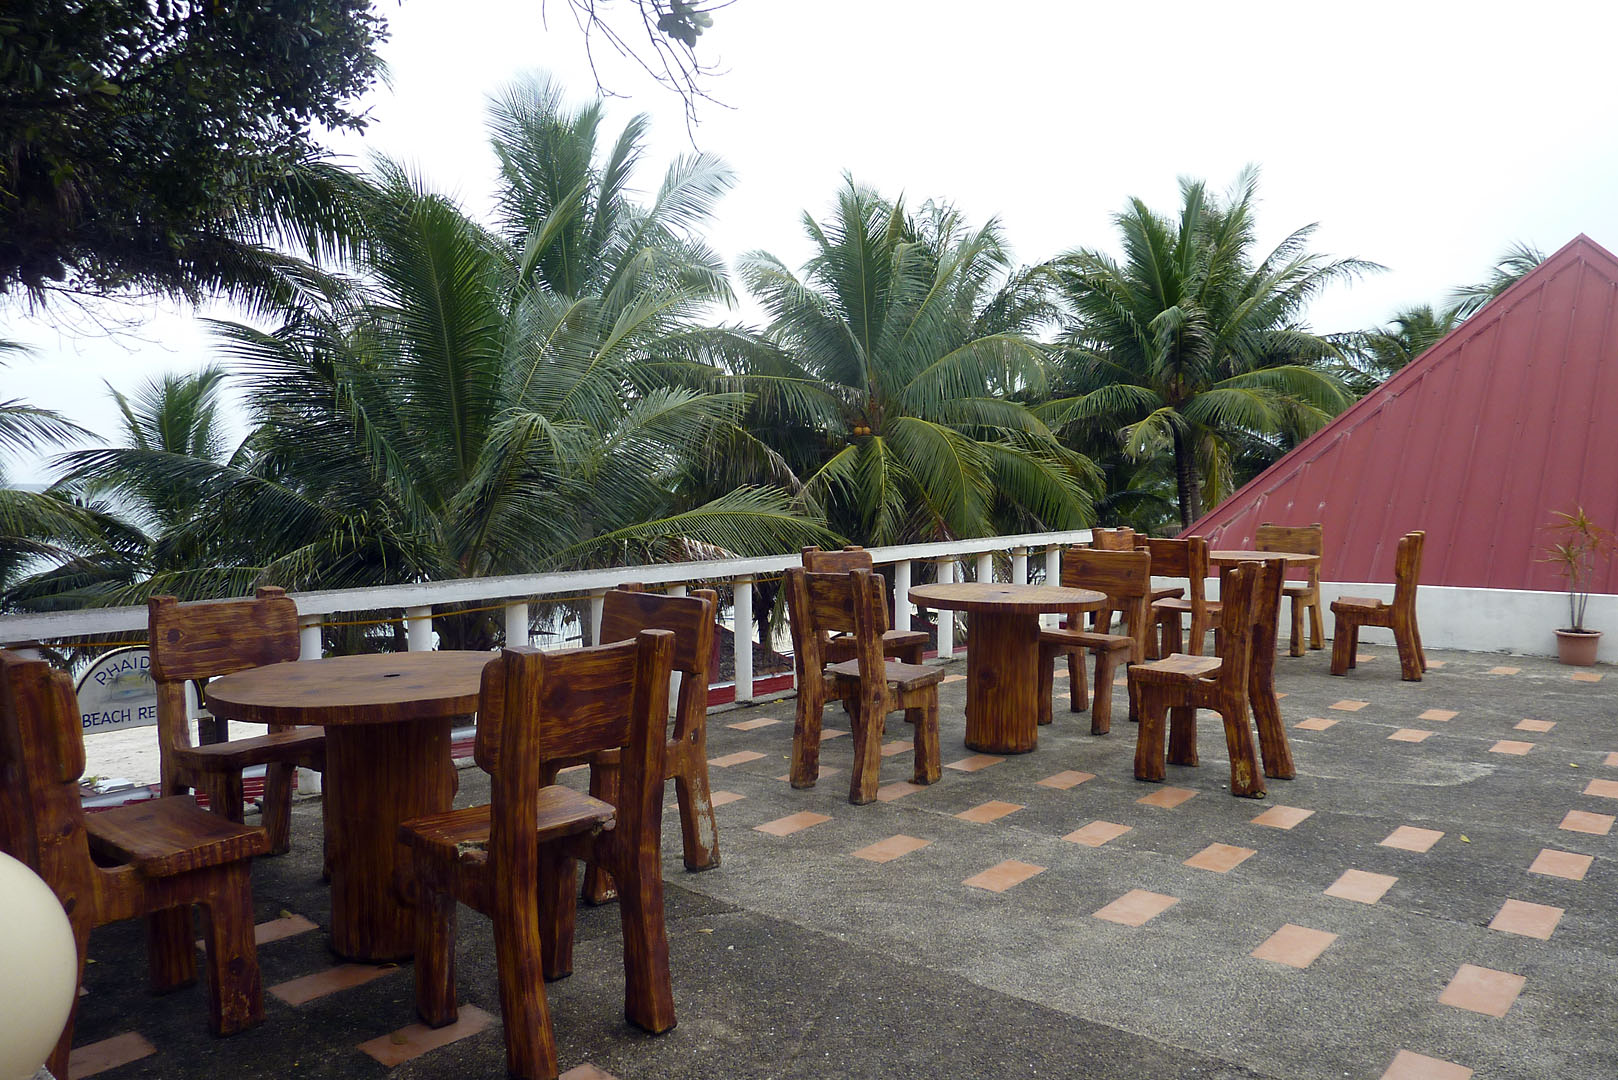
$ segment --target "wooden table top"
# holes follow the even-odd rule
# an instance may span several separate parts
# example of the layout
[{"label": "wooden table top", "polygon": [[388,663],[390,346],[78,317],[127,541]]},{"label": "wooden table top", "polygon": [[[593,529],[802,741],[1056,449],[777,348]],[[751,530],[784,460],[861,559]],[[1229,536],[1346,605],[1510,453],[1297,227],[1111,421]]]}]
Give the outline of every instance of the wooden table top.
[{"label": "wooden table top", "polygon": [[1249,561],[1260,561],[1270,559],[1283,559],[1290,565],[1308,566],[1320,562],[1321,555],[1295,552],[1226,549],[1209,551],[1209,561],[1213,564],[1231,564]]},{"label": "wooden table top", "polygon": [[1106,595],[1098,591],[1042,585],[964,582],[924,585],[911,588],[908,595],[912,602],[924,607],[971,612],[976,611],[995,613],[1038,613],[1064,611],[1102,605],[1106,600]]},{"label": "wooden table top", "polygon": [[482,669],[499,654],[479,651],[424,651],[339,657],[277,664],[242,671],[209,681],[205,692],[208,710],[226,719],[257,723],[286,723],[321,726],[388,723],[469,714],[477,710]]}]

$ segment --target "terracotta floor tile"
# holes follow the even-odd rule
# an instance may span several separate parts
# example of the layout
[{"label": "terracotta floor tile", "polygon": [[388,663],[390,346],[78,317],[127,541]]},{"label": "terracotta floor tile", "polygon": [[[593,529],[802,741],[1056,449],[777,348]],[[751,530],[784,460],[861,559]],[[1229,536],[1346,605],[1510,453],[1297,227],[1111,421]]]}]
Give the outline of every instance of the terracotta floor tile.
[{"label": "terracotta floor tile", "polygon": [[754,751],[739,751],[709,760],[708,764],[712,767],[724,768],[761,759],[767,756],[762,753]]},{"label": "terracotta floor tile", "polygon": [[1500,1018],[1505,1016],[1521,992],[1526,980],[1523,976],[1464,963],[1439,997],[1439,1003]]},{"label": "terracotta floor tile", "polygon": [[589,1063],[585,1063],[565,1071],[560,1074],[559,1080],[619,1080],[615,1076]]},{"label": "terracotta floor tile", "polygon": [[945,677],[942,681],[945,684],[950,684],[965,681],[966,676],[961,674],[952,674]]},{"label": "terracotta floor tile", "polygon": [[899,739],[882,744],[880,751],[882,757],[888,757],[911,751],[915,748],[911,739]]},{"label": "terracotta floor tile", "polygon": [[1132,830],[1130,826],[1098,820],[1090,823],[1064,836],[1065,841],[1092,847],[1098,847]]},{"label": "terracotta floor tile", "polygon": [[719,790],[711,792],[711,802],[714,807],[721,807],[745,799],[744,795],[729,791]]},{"label": "terracotta floor tile", "polygon": [[1337,702],[1329,707],[1335,710],[1356,712],[1368,706],[1370,703],[1366,701],[1346,699]]},{"label": "terracotta floor tile", "polygon": [[1179,902],[1178,898],[1137,889],[1129,892],[1093,913],[1093,917],[1131,927],[1141,926]]},{"label": "terracotta floor tile", "polygon": [[1541,851],[1528,869],[1532,873],[1578,881],[1582,881],[1593,862],[1593,856],[1547,848]]},{"label": "terracotta floor tile", "polygon": [[1401,1049],[1386,1072],[1381,1076],[1380,1080],[1469,1080],[1475,1074],[1471,1068]]},{"label": "terracotta floor tile", "polygon": [[1072,788],[1095,778],[1094,774],[1080,771],[1067,770],[1045,778],[1036,782],[1039,786],[1043,786],[1060,790],[1068,790]]},{"label": "terracotta floor tile", "polygon": [[885,863],[929,845],[932,841],[913,837],[902,834],[898,834],[852,852],[855,857],[878,863]]},{"label": "terracotta floor tile", "polygon": [[1003,892],[1042,872],[1047,868],[1014,860],[1007,860],[963,881],[963,885],[995,892]]},{"label": "terracotta floor tile", "polygon": [[154,1054],[157,1050],[146,1038],[136,1032],[129,1032],[106,1039],[70,1049],[67,1080],[79,1080],[129,1063]]},{"label": "terracotta floor tile", "polygon": [[1313,810],[1299,808],[1282,805],[1275,805],[1250,821],[1251,823],[1286,830],[1290,830],[1314,814]]},{"label": "terracotta floor tile", "polygon": [[1332,718],[1311,717],[1294,724],[1295,729],[1311,731],[1324,731],[1337,724],[1339,720]]},{"label": "terracotta floor tile", "polygon": [[1569,676],[1572,681],[1595,683],[1602,681],[1604,674],[1591,672],[1574,672]]},{"label": "terracotta floor tile", "polygon": [[1274,696],[1278,699],[1284,698],[1288,696],[1287,692],[1276,692]]},{"label": "terracotta floor tile", "polygon": [[302,915],[290,914],[255,925],[255,943],[260,946],[316,929],[316,924]]},{"label": "terracotta floor tile", "polygon": [[1604,763],[1607,767],[1618,767],[1618,752],[1609,752],[1606,756]]},{"label": "terracotta floor tile", "polygon": [[1374,661],[1377,657],[1373,654],[1360,653],[1354,658],[1357,665]]},{"label": "terracotta floor tile", "polygon": [[1555,726],[1556,722],[1531,719],[1524,719],[1515,725],[1515,730],[1542,733],[1551,731]]},{"label": "terracotta floor tile", "polygon": [[296,1007],[326,995],[358,986],[398,970],[396,965],[382,966],[363,964],[341,964],[327,969],[266,988],[269,993],[288,1005]]},{"label": "terracotta floor tile", "polygon": [[1024,808],[1022,805],[999,801],[990,801],[953,815],[960,819],[977,823],[990,823]]},{"label": "terracotta floor tile", "polygon": [[[818,770],[817,777],[817,781],[825,779],[839,774],[842,770],[838,767],[821,766]],[[792,774],[788,773],[779,775],[774,778],[779,781],[790,783]]]},{"label": "terracotta floor tile", "polygon": [[1510,666],[1497,666],[1486,670],[1486,674],[1500,675],[1507,676],[1520,674],[1520,667]]},{"label": "terracotta floor tile", "polygon": [[1403,728],[1396,731],[1388,736],[1388,740],[1412,743],[1419,743],[1432,736],[1434,732],[1427,730]]},{"label": "terracotta floor tile", "polygon": [[810,827],[832,820],[829,816],[806,811],[802,811],[754,827],[754,830],[778,837],[783,837]]},{"label": "terracotta floor tile", "polygon": [[821,742],[826,742],[849,734],[848,730],[844,729],[826,728],[822,728],[821,737]]},{"label": "terracotta floor tile", "polygon": [[1430,669],[1440,669],[1446,666],[1447,662],[1439,660],[1427,660],[1427,667]]},{"label": "terracotta floor tile", "polygon": [[976,754],[947,764],[943,767],[965,772],[974,772],[1003,762],[1005,758],[984,754]]},{"label": "terracotta floor tile", "polygon": [[905,781],[899,781],[879,787],[876,793],[877,800],[884,803],[894,801],[919,791],[925,790],[924,786]]},{"label": "terracotta floor tile", "polygon": [[1513,740],[1499,740],[1489,748],[1490,752],[1519,756],[1525,755],[1533,749],[1535,743]]},{"label": "terracotta floor tile", "polygon": [[1584,795],[1606,798],[1618,798],[1618,781],[1607,779],[1594,779],[1589,781],[1583,791]]},{"label": "terracotta floor tile", "polygon": [[1256,853],[1255,849],[1251,849],[1219,843],[1213,843],[1185,861],[1183,865],[1218,873],[1226,873]]},{"label": "terracotta floor tile", "polygon": [[1490,929],[1548,941],[1564,914],[1564,908],[1507,899],[1499,912],[1489,925]]},{"label": "terracotta floor tile", "polygon": [[1328,947],[1338,938],[1336,934],[1304,927],[1288,923],[1250,953],[1253,957],[1302,969],[1308,967]]},{"label": "terracotta floor tile", "polygon": [[1569,812],[1560,824],[1560,829],[1602,836],[1608,835],[1616,821],[1614,816],[1575,810]]},{"label": "terracotta floor tile", "polygon": [[1448,722],[1458,715],[1457,711],[1433,708],[1419,714],[1418,719],[1435,722]]},{"label": "terracotta floor tile", "polygon": [[782,722],[779,718],[762,717],[726,725],[730,729],[742,731],[750,731],[777,724]]},{"label": "terracotta floor tile", "polygon": [[1400,826],[1382,841],[1378,845],[1418,853],[1424,853],[1431,849],[1434,844],[1446,834],[1441,831],[1410,826]]},{"label": "terracotta floor tile", "polygon": [[1137,803],[1167,809],[1175,808],[1192,798],[1198,793],[1194,790],[1175,787],[1161,787],[1157,791],[1136,800]]},{"label": "terracotta floor tile", "polygon": [[1333,884],[1324,891],[1327,896],[1368,904],[1376,904],[1397,881],[1397,877],[1350,869],[1344,872]]},{"label": "terracotta floor tile", "polygon": [[496,1022],[494,1017],[477,1007],[463,1004],[459,1007],[457,1020],[452,1024],[436,1029],[417,1023],[358,1045],[360,1050],[386,1067],[391,1068],[431,1051],[480,1032]]}]

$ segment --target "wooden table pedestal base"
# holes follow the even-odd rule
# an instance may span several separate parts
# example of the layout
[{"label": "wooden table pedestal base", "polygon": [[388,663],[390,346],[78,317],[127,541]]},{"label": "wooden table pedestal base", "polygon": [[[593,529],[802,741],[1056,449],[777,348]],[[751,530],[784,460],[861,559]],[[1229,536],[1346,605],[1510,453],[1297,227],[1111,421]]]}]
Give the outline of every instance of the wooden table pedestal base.
[{"label": "wooden table pedestal base", "polygon": [[1039,615],[1035,614],[975,611],[970,614],[965,744],[969,748],[984,753],[1015,754],[1030,752],[1037,748]]}]

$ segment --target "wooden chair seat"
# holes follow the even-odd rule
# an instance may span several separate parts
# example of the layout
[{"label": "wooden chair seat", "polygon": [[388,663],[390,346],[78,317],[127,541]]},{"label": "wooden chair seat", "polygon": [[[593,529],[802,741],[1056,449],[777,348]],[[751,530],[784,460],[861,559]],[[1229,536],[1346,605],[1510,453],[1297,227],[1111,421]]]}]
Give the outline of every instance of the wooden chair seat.
[{"label": "wooden chair seat", "polygon": [[[483,861],[487,859],[492,804],[483,804],[410,820],[399,826],[399,838],[401,842],[434,858],[452,862]],[[594,835],[616,827],[616,808],[609,803],[562,785],[550,785],[539,789],[536,831],[539,843],[545,844],[582,834]]]},{"label": "wooden chair seat", "polygon": [[1126,651],[1131,647],[1133,640],[1130,636],[1063,628],[1053,628],[1040,630],[1039,640],[1041,647],[1048,645],[1060,648],[1065,647],[1112,651],[1122,650]]},{"label": "wooden chair seat", "polygon": [[1144,683],[1167,685],[1192,681],[1217,679],[1223,664],[1222,658],[1215,656],[1196,656],[1188,654],[1173,654],[1168,657],[1130,668],[1130,677]]},{"label": "wooden chair seat", "polygon": [[1292,598],[1306,598],[1312,595],[1314,591],[1312,587],[1306,584],[1292,584],[1284,586],[1283,595]]},{"label": "wooden chair seat", "polygon": [[240,770],[254,765],[283,764],[301,766],[319,771],[324,768],[324,730],[311,727],[272,732],[265,735],[172,750],[173,761],[184,767],[208,771]]},{"label": "wooden chair seat", "polygon": [[[927,645],[931,642],[926,631],[903,631],[890,629],[882,634],[882,654],[910,664],[921,664]],[[825,657],[829,662],[836,663],[855,658],[857,654],[857,644],[851,634],[838,634],[830,637],[825,646]]]},{"label": "wooden chair seat", "polygon": [[163,878],[266,854],[270,841],[264,829],[233,823],[221,816],[202,810],[190,796],[171,796],[126,805],[86,816],[85,827],[92,853],[102,862],[131,864],[141,875],[150,878]]},{"label": "wooden chair seat", "polygon": [[[1153,603],[1154,610],[1165,611],[1172,611],[1184,614],[1189,614],[1193,612],[1195,607],[1192,601],[1180,596],[1171,596],[1160,599],[1155,599]],[[1204,601],[1203,608],[1209,615],[1216,615],[1222,610],[1221,601]]]},{"label": "wooden chair seat", "polygon": [[1159,600],[1174,598],[1176,599],[1184,597],[1185,593],[1184,587],[1165,587],[1163,588],[1154,588],[1151,594],[1151,598],[1154,603]]},{"label": "wooden chair seat", "polygon": [[1332,602],[1331,606],[1334,612],[1343,609],[1361,609],[1369,611],[1392,610],[1386,602],[1378,598],[1346,596],[1341,596]]},{"label": "wooden chair seat", "polygon": [[[943,669],[926,667],[884,659],[884,678],[898,692],[908,692],[941,683],[946,673]],[[859,660],[855,659],[827,666],[826,672],[836,678],[858,681],[862,676]]]}]

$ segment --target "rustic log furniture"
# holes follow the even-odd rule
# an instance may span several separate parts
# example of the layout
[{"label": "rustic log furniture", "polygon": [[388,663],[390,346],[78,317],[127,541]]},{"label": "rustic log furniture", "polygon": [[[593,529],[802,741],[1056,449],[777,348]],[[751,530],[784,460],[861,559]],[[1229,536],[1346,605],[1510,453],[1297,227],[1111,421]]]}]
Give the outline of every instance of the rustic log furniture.
[{"label": "rustic log furniture", "polygon": [[1145,659],[1146,636],[1150,631],[1151,574],[1150,557],[1146,551],[1073,549],[1062,552],[1061,586],[1097,590],[1107,594],[1107,610],[1122,610],[1124,634],[1068,628],[1041,629],[1039,639],[1039,723],[1051,723],[1055,659],[1060,655],[1067,655],[1071,710],[1080,711],[1088,705],[1083,653],[1092,651],[1096,656],[1095,693],[1091,711],[1091,734],[1109,733],[1113,684],[1117,665],[1139,663]]},{"label": "rustic log furniture", "polygon": [[[720,865],[706,746],[706,713],[716,633],[717,593],[703,588],[683,597],[647,593],[640,584],[625,584],[607,593],[603,599],[601,642],[631,641],[644,629],[666,629],[675,635],[674,671],[681,675],[674,730],[669,739],[664,760],[664,779],[674,781],[682,835],[684,865],[693,873]],[[609,750],[591,757],[590,794],[616,806],[618,754]],[[592,903],[603,903],[617,895],[605,868],[591,861],[586,868],[583,895]],[[541,782],[551,785],[564,762],[549,764]]]},{"label": "rustic log furniture", "polygon": [[970,582],[916,586],[910,590],[910,600],[921,606],[967,612],[970,618],[965,742],[969,748],[988,753],[1025,753],[1037,748],[1040,614],[1050,612],[1067,613],[1071,625],[1077,625],[1081,613],[1106,604],[1104,592],[1055,586]]},{"label": "rustic log furniture", "polygon": [[1356,666],[1358,631],[1363,625],[1392,629],[1400,660],[1401,678],[1406,681],[1420,681],[1427,665],[1416,616],[1416,598],[1425,532],[1415,531],[1402,536],[1398,544],[1395,566],[1395,595],[1391,606],[1380,599],[1343,596],[1333,601],[1334,631],[1331,675],[1343,675]]},{"label": "rustic log furniture", "polygon": [[1307,608],[1309,619],[1308,649],[1321,650],[1324,644],[1324,631],[1320,595],[1320,556],[1323,551],[1322,526],[1318,523],[1307,526],[1280,526],[1264,522],[1255,531],[1254,548],[1262,552],[1295,552],[1312,554],[1318,557],[1308,568],[1308,580],[1302,583],[1287,583],[1283,593],[1290,600],[1291,630],[1289,654],[1296,657],[1304,655],[1304,613]]},{"label": "rustic log furniture", "polygon": [[[1092,530],[1091,547],[1096,550],[1119,551],[1136,550],[1147,537],[1137,534],[1132,527],[1118,527],[1113,529],[1101,528]],[[1182,597],[1186,591],[1182,587],[1159,587],[1153,589],[1151,597],[1152,601],[1170,597]]]},{"label": "rustic log furniture", "polygon": [[[416,890],[416,1010],[428,1025],[441,1028],[458,1018],[455,969],[456,903],[463,903],[492,918],[508,1071],[525,1080],[553,1080],[558,1074],[557,1052],[543,982],[570,975],[576,907],[575,861],[584,858],[606,865],[618,886],[626,972],[625,1015],[631,1023],[658,1034],[676,1026],[665,921],[660,845],[666,722],[674,635],[666,630],[646,630],[630,641],[549,653],[525,647],[507,649],[483,669],[474,759],[492,777],[492,803],[415,818],[398,826],[398,839],[409,848]],[[618,806],[541,779],[552,764],[606,752],[619,754]]]},{"label": "rustic log furniture", "polygon": [[302,661],[241,671],[210,682],[209,703],[215,714],[242,722],[317,725],[327,728],[325,814],[331,863],[331,946],[340,957],[375,962],[398,960],[411,955],[414,934],[412,910],[394,887],[399,822],[450,809],[457,781],[449,750],[452,720],[476,711],[480,674],[493,652],[426,651],[351,656]]},{"label": "rustic log furniture", "polygon": [[[1224,725],[1231,767],[1231,795],[1262,798],[1266,789],[1256,761],[1252,727],[1248,720],[1250,662],[1253,644],[1251,604],[1260,567],[1244,563],[1226,576],[1220,628],[1223,656],[1208,657],[1177,653],[1163,659],[1130,667],[1129,680],[1137,686],[1140,714],[1134,769],[1137,780],[1163,781],[1165,717],[1169,723],[1167,759],[1176,765],[1198,765],[1195,718],[1198,707],[1220,712]],[[1275,595],[1279,595],[1279,572],[1277,568]]]},{"label": "rustic log furniture", "polygon": [[[821,720],[826,702],[841,701],[850,718],[854,749],[849,801],[857,806],[874,801],[879,781],[882,737],[886,714],[901,709],[913,727],[913,783],[932,784],[940,775],[937,687],[945,671],[886,659],[882,654],[882,631],[886,628],[887,611],[881,580],[869,570],[855,569],[842,573],[812,573],[793,566],[786,571],[786,587],[799,682],[790,775],[793,788],[812,788],[818,779]],[[856,658],[827,665],[822,650],[828,632],[851,634],[858,648]]]},{"label": "rustic log furniture", "polygon": [[238,824],[243,820],[243,771],[250,766],[266,765],[262,822],[270,836],[270,855],[289,851],[290,802],[294,768],[300,766],[318,771],[324,769],[325,735],[318,729],[272,724],[268,733],[251,738],[192,745],[184,685],[245,669],[297,660],[300,650],[296,605],[280,588],[261,587],[253,600],[207,601],[181,604],[172,596],[153,596],[148,603],[150,675],[157,688],[162,794],[176,796],[194,788],[207,796],[211,810]]},{"label": "rustic log furniture", "polygon": [[[826,551],[814,546],[802,548],[803,569],[811,573],[844,573],[854,569],[875,570],[874,561],[866,548],[850,545],[839,551]],[[921,665],[930,638],[926,631],[886,629],[882,636],[883,655],[913,665]],[[823,655],[828,663],[837,663],[856,658],[858,651],[853,637],[847,634],[829,635]],[[878,575],[883,584],[885,606],[889,606],[886,581]]]},{"label": "rustic log furniture", "polygon": [[1161,639],[1152,655],[1156,657],[1179,652],[1182,644],[1182,617],[1190,616],[1189,641],[1186,645],[1187,652],[1194,656],[1202,655],[1207,631],[1216,627],[1221,602],[1206,599],[1206,579],[1209,572],[1207,540],[1199,535],[1178,539],[1138,538],[1137,543],[1151,553],[1153,575],[1158,577],[1186,578],[1186,596],[1168,596],[1153,600],[1153,611]]},{"label": "rustic log furniture", "polygon": [[[91,929],[110,922],[144,916],[148,923],[151,989],[161,993],[195,982],[197,972],[191,906],[201,906],[207,962],[210,1026],[217,1035],[231,1035],[262,1021],[263,1009],[250,886],[251,858],[268,850],[267,833],[199,809],[190,796],[164,797],[86,815],[80,803],[78,783],[85,761],[78,706],[69,676],[41,662],[0,650],[0,847],[38,873],[62,901],[76,942],[81,982]],[[52,1075],[66,1078],[74,1028],[72,1013],[46,1065]]]}]

